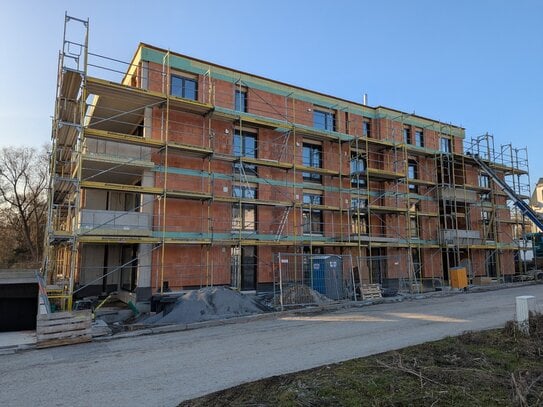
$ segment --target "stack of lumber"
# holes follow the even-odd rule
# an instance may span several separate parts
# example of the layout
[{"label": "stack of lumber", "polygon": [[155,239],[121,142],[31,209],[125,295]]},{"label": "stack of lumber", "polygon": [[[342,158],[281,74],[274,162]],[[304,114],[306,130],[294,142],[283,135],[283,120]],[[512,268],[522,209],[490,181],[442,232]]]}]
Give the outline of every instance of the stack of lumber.
[{"label": "stack of lumber", "polygon": [[37,316],[36,337],[37,335],[37,347],[41,348],[87,342],[92,341],[91,328],[92,320],[90,310],[84,310],[82,311],[61,312],[49,314],[41,314]]},{"label": "stack of lumber", "polygon": [[361,288],[362,298],[364,300],[382,298],[382,296],[381,289],[379,284],[362,284]]}]

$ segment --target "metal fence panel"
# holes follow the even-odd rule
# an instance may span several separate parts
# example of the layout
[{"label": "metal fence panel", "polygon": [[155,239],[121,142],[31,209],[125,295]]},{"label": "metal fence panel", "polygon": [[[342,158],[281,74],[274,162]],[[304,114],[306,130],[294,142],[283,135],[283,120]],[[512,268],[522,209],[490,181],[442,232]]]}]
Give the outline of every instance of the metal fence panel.
[{"label": "metal fence panel", "polygon": [[274,296],[276,305],[280,306],[312,304],[334,301],[356,299],[356,295],[354,287],[354,280],[352,259],[351,255],[279,253],[274,256]]}]

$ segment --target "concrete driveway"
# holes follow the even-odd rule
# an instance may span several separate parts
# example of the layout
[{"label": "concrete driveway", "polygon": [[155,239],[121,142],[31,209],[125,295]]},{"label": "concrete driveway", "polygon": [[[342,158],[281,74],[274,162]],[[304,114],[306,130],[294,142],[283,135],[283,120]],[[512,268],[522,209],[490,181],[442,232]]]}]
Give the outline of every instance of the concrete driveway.
[{"label": "concrete driveway", "polygon": [[173,406],[184,400],[260,378],[287,373],[386,351],[462,333],[467,330],[481,330],[502,326],[506,321],[514,318],[515,297],[519,295],[535,295],[538,311],[543,310],[543,284],[494,291],[464,294],[364,307],[315,315],[289,316],[166,334],[137,337],[41,350],[34,350],[0,357],[0,405],[11,406],[43,405],[48,406],[77,406],[108,405],[121,406],[150,405]]}]

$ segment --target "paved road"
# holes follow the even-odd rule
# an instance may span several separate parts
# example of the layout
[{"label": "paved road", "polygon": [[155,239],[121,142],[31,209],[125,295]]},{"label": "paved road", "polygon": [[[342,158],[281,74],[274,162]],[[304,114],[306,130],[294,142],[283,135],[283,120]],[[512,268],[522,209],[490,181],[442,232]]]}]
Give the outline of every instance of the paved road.
[{"label": "paved road", "polygon": [[477,330],[497,327],[514,317],[514,302],[517,295],[535,295],[539,311],[543,311],[543,284],[481,293],[473,293],[380,305],[317,315],[293,316],[158,335],[147,336],[25,352],[0,357],[0,406],[82,406],[105,405],[125,406],[144,405],[174,406],[180,401],[256,379],[300,370],[386,351],[458,334],[467,330]]}]

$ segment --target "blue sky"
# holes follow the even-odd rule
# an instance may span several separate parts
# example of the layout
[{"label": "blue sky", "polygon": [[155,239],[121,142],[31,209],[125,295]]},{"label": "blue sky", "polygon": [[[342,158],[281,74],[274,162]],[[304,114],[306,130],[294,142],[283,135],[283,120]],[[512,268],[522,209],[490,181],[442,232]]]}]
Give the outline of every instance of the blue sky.
[{"label": "blue sky", "polygon": [[513,143],[516,147],[528,147],[532,184],[543,175],[543,161],[539,156],[543,151],[543,126],[539,122],[543,107],[543,1],[436,0],[322,1],[318,0],[228,1],[124,1],[21,1],[4,2],[0,16],[0,50],[3,60],[0,66],[0,145],[40,145],[50,140],[58,51],[61,47],[64,13],[90,20],[89,51],[129,61],[140,41],[238,69],[355,101],[361,101],[363,93],[369,93],[369,105],[382,105],[463,126],[469,138],[488,132],[494,135],[497,145]]}]

